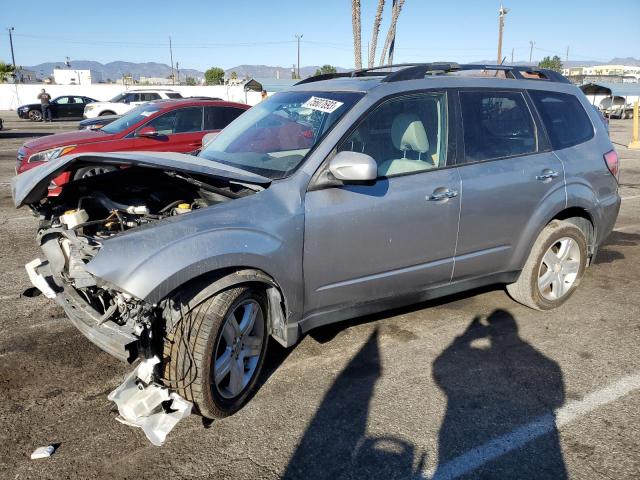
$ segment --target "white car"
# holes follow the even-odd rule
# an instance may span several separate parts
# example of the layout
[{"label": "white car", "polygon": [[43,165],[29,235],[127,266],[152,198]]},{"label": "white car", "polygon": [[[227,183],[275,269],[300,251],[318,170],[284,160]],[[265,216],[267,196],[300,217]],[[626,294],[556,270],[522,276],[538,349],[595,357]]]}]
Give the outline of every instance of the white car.
[{"label": "white car", "polygon": [[104,102],[96,102],[88,104],[84,109],[83,118],[94,118],[104,115],[121,115],[135,107],[146,102],[161,99],[176,99],[183,98],[181,94],[172,90],[164,89],[146,90],[130,90],[120,94],[108,101]]}]

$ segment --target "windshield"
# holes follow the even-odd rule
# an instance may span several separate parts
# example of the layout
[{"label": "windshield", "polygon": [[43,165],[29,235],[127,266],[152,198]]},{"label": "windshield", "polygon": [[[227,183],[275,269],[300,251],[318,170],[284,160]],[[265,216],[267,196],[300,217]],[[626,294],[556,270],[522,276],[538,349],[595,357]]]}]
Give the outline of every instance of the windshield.
[{"label": "windshield", "polygon": [[160,111],[160,108],[151,104],[143,104],[131,110],[120,118],[106,125],[99,130],[111,134],[119,133],[133,126],[139,122]]},{"label": "windshield", "polygon": [[274,95],[245,112],[225,128],[198,156],[216,161],[274,179],[284,178],[300,166],[308,153],[339,118],[353,106],[364,94],[352,92],[282,92]]}]

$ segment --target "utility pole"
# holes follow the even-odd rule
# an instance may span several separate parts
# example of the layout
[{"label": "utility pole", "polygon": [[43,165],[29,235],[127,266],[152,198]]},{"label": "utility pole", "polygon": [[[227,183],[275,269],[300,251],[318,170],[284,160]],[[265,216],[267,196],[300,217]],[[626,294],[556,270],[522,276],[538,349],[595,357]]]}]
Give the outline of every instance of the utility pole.
[{"label": "utility pole", "polygon": [[532,63],[532,56],[533,50],[535,43],[534,41],[530,41],[530,50],[529,63]]},{"label": "utility pole", "polygon": [[[569,46],[567,46],[565,60],[565,64],[567,64],[569,60]],[[568,66],[567,67],[568,69]]]},{"label": "utility pole", "polygon": [[297,35],[299,34],[295,34],[295,38],[297,39],[297,78],[300,79],[300,40],[303,36],[303,34]]},{"label": "utility pole", "polygon": [[12,62],[14,70],[14,74],[15,72],[16,66],[12,38],[12,33],[15,29],[14,27],[11,27],[7,28],[9,35],[10,45],[12,58]]},{"label": "utility pole", "polygon": [[498,42],[497,63],[499,66],[502,62],[502,44],[504,24],[504,18],[509,11],[509,9],[504,8],[501,3],[501,6],[498,12],[499,14],[499,35]]},{"label": "utility pole", "polygon": [[172,51],[172,45],[171,36],[169,36],[170,59],[171,63],[171,71],[172,85],[176,85],[175,84],[174,67]]},{"label": "utility pole", "polygon": [[179,63],[180,62],[176,61],[176,67],[177,73],[178,85],[180,85],[180,78]]}]

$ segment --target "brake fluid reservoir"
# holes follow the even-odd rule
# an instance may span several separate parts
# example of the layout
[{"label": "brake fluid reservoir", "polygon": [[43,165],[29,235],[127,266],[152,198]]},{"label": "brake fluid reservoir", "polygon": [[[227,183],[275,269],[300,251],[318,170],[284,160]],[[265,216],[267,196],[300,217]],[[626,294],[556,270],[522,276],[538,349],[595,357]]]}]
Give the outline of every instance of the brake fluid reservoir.
[{"label": "brake fluid reservoir", "polygon": [[181,203],[176,206],[174,210],[176,214],[182,214],[190,212],[192,211],[190,204],[186,203]]},{"label": "brake fluid reservoir", "polygon": [[80,224],[87,222],[89,218],[87,211],[83,209],[78,210],[69,210],[59,217],[61,223],[65,225],[69,229],[73,228]]}]

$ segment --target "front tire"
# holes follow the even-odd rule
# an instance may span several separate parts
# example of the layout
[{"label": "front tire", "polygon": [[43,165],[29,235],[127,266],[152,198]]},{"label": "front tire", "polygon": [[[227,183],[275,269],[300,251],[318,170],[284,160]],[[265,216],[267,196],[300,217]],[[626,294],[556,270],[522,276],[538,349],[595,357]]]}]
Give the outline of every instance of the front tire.
[{"label": "front tire", "polygon": [[28,116],[31,121],[34,121],[38,122],[42,120],[42,112],[39,110],[33,109],[28,112]]},{"label": "front tire", "polygon": [[537,310],[549,310],[560,306],[572,295],[578,286],[586,269],[588,253],[587,242],[584,232],[575,224],[565,221],[554,220],[547,225],[540,234],[533,247],[518,280],[514,283],[506,286],[507,291],[512,298],[522,304]]},{"label": "front tire", "polygon": [[177,300],[173,308],[179,305],[182,316],[166,328],[164,347],[163,377],[166,385],[194,403],[202,416],[213,419],[226,417],[234,413],[245,405],[253,393],[266,356],[268,340],[267,323],[267,300],[263,291],[249,286],[242,286],[220,292],[195,305],[188,302],[184,304]]},{"label": "front tire", "polygon": [[108,110],[106,111],[101,112],[98,116],[102,116],[115,115],[115,112],[109,111]]}]

